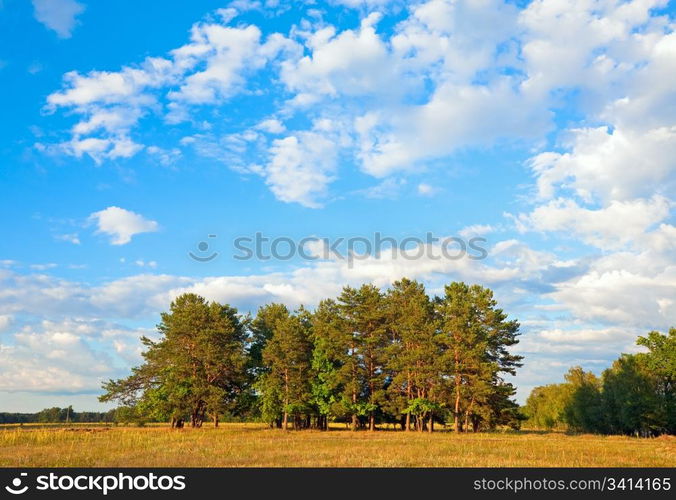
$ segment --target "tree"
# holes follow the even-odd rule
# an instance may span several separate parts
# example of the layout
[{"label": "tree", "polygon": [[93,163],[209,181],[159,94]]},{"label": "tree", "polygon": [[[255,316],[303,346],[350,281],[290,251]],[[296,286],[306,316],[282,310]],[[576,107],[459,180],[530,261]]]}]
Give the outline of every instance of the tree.
[{"label": "tree", "polygon": [[586,372],[580,367],[572,367],[565,376],[567,384],[567,395],[562,417],[570,429],[577,432],[603,432],[604,426],[601,393],[601,381],[591,372]]},{"label": "tree", "polygon": [[502,399],[493,397],[497,390],[504,395],[510,392],[502,377],[503,373],[514,375],[517,367],[521,366],[521,356],[509,354],[508,348],[518,343],[518,322],[514,320],[508,321],[505,313],[499,309],[491,291],[478,285],[469,286],[464,283],[455,282],[445,286],[445,296],[435,301],[443,348],[441,360],[444,366],[445,379],[450,383],[451,403],[455,432],[462,432],[470,421],[474,420],[474,429],[478,430],[481,421],[486,419],[492,404]]},{"label": "tree", "polygon": [[274,331],[274,326],[279,319],[283,319],[289,317],[289,310],[285,305],[278,303],[272,303],[260,307],[257,312],[256,316],[250,324],[250,342],[249,353],[254,376],[258,376],[261,373],[265,372],[266,368],[263,359],[263,353],[268,341],[272,338]]},{"label": "tree", "polygon": [[535,387],[528,396],[524,409],[524,413],[527,418],[528,425],[538,428],[550,430],[564,424],[564,411],[569,399],[570,393],[568,384],[550,384],[543,386]]},{"label": "tree", "polygon": [[179,423],[188,415],[193,427],[200,427],[208,413],[218,426],[219,415],[231,408],[247,385],[247,357],[245,348],[246,334],[245,328],[235,308],[206,300],[194,294],[184,294],[172,302],[169,313],[162,313],[158,330],[161,338],[155,342],[143,336],[142,341],[146,348],[143,365],[132,369],[132,374],[125,379],[108,381],[103,387],[106,393],[99,398],[101,402],[116,400],[127,406],[137,406],[141,411],[172,420],[172,425]]},{"label": "tree", "polygon": [[418,431],[422,431],[424,419],[429,417],[429,431],[433,428],[434,413],[441,408],[439,387],[440,383],[438,362],[439,346],[435,325],[434,308],[421,283],[404,278],[395,282],[386,294],[386,302],[389,342],[386,352],[386,367],[389,379],[388,392],[388,409],[396,415],[404,415],[404,430],[411,431],[411,416],[416,417]]},{"label": "tree", "polygon": [[311,388],[313,405],[316,409],[318,417],[317,427],[323,430],[328,430],[329,420],[345,415],[347,411],[341,400],[343,390],[341,375],[341,368],[345,362],[345,353],[343,347],[344,332],[348,330],[343,323],[339,308],[335,301],[329,299],[320,302],[311,319],[313,325],[312,332],[313,351],[311,364],[313,373]]},{"label": "tree", "polygon": [[347,329],[344,334],[343,354],[346,360],[342,368],[345,389],[349,398],[348,406],[352,415],[352,429],[356,430],[359,416],[368,416],[368,427],[371,431],[375,430],[376,412],[384,401],[385,391],[385,348],[387,344],[387,322],[383,296],[379,289],[372,285],[363,285],[358,289],[346,286],[338,298],[339,309],[343,319],[342,324]]},{"label": "tree", "polygon": [[663,415],[663,432],[676,435],[676,328],[672,327],[666,335],[656,331],[652,331],[645,337],[639,337],[636,344],[648,349],[648,353],[640,353],[636,355],[645,363],[646,367],[656,378],[658,400],[661,407],[660,411]]},{"label": "tree", "polygon": [[263,352],[269,341],[273,336],[275,326],[278,320],[288,318],[290,312],[284,304],[272,303],[260,307],[250,326],[249,360],[250,374],[255,381],[254,386],[256,393],[256,406],[263,420],[269,423],[271,427],[275,426],[281,429],[282,423],[282,409],[281,390],[278,384],[278,380],[268,376],[269,370],[263,359]]},{"label": "tree", "polygon": [[608,432],[613,433],[647,436],[664,432],[665,415],[660,411],[658,388],[659,382],[653,373],[649,370],[644,357],[624,354],[608,369],[603,372],[603,397],[604,413]]},{"label": "tree", "polygon": [[305,314],[289,314],[277,318],[272,326],[272,335],[262,352],[263,361],[267,369],[258,387],[262,394],[264,411],[267,419],[281,411],[282,417],[282,427],[287,430],[289,417],[293,417],[294,428],[302,427],[300,420],[301,414],[309,415],[311,396],[311,369],[312,347],[308,322]]}]

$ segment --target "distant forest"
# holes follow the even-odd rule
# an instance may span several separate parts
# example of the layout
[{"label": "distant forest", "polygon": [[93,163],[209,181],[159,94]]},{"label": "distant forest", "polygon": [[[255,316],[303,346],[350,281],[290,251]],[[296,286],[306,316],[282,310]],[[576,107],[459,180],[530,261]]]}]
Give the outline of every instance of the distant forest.
[{"label": "distant forest", "polygon": [[104,412],[76,412],[70,407],[62,408],[56,407],[41,410],[36,413],[14,413],[4,412],[0,413],[0,424],[15,423],[87,423],[110,422],[116,422],[116,410],[114,409]]}]

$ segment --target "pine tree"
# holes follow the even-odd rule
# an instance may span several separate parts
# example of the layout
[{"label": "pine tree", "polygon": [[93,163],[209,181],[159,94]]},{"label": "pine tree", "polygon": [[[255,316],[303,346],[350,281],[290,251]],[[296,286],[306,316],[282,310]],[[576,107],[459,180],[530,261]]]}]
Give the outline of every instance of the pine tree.
[{"label": "pine tree", "polygon": [[404,278],[394,283],[387,293],[386,302],[389,342],[386,353],[386,364],[389,380],[388,392],[389,410],[398,415],[404,415],[405,420],[403,426],[406,431],[411,430],[411,415],[419,417],[418,430],[423,430],[422,420],[429,414],[429,430],[432,430],[434,414],[433,409],[441,395],[437,390],[439,386],[439,369],[437,361],[439,349],[436,333],[433,306],[421,283]]},{"label": "pine tree", "polygon": [[347,330],[345,337],[347,350],[347,361],[343,366],[343,375],[346,389],[349,393],[350,401],[349,405],[352,415],[352,429],[356,429],[359,416],[368,416],[368,430],[375,430],[376,412],[384,401],[385,391],[385,348],[387,344],[387,319],[383,296],[379,289],[372,285],[363,285],[358,289],[346,287],[338,298],[339,307]]},{"label": "pine tree", "polygon": [[272,336],[268,341],[262,353],[263,360],[267,370],[258,387],[266,404],[274,400],[280,402],[282,417],[282,428],[287,429],[290,416],[292,417],[294,428],[300,428],[304,425],[301,421],[302,414],[309,415],[311,398],[311,368],[312,346],[308,326],[301,315],[295,314],[289,314],[285,317],[281,317],[276,319],[272,328]]},{"label": "pine tree", "polygon": [[192,427],[200,427],[207,414],[211,415],[217,425],[219,415],[235,405],[239,396],[246,390],[247,382],[246,330],[235,308],[214,302],[210,303],[195,294],[185,294],[172,301],[169,313],[162,313],[158,330],[162,337],[157,341],[141,338],[147,349],[144,354],[144,364],[134,369],[130,377],[118,381],[111,380],[103,385],[107,393],[100,397],[101,401],[117,400],[124,404],[138,405],[146,412],[172,419],[172,424],[183,420],[188,414]]},{"label": "pine tree", "polygon": [[490,290],[477,285],[470,286],[463,283],[454,282],[446,286],[444,297],[436,301],[436,308],[444,353],[440,359],[445,368],[445,379],[451,381],[451,386],[447,387],[454,420],[454,428],[457,433],[463,431],[472,419],[476,420],[473,428],[478,429],[478,423],[487,412],[485,406],[496,400],[494,394],[499,386],[504,390],[501,373],[513,374],[520,363],[521,357],[509,353],[508,348],[518,342],[517,338],[519,325],[517,321],[507,321],[507,316],[497,305]]}]

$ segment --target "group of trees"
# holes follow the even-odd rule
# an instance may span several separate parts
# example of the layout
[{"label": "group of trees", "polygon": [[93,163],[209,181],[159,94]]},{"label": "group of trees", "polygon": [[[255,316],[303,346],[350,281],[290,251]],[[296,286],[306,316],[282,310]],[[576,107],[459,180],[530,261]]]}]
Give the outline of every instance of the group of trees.
[{"label": "group of trees", "polygon": [[261,306],[255,317],[241,316],[235,309],[189,293],[178,297],[161,317],[157,342],[144,337],[144,364],[133,369],[130,377],[105,383],[101,401],[116,401],[149,418],[167,420],[179,428],[187,421],[197,428],[209,417],[217,425],[223,414],[260,418],[274,427],[327,429],[329,422],[343,422],[354,430],[360,428],[375,429],[377,424],[396,424],[405,430],[432,431],[436,423],[451,423],[456,431],[485,429],[501,425],[519,426],[520,416],[513,398],[515,388],[503,378],[520,366],[521,357],[511,354],[508,349],[518,342],[519,324],[498,308],[491,291],[480,286],[454,282],[446,286],[442,297],[429,297],[421,283],[402,278],[384,292],[374,286],[346,287],[336,299],[323,300],[313,312],[302,307],[293,312],[280,303]]},{"label": "group of trees", "polygon": [[676,328],[671,328],[667,335],[654,331],[643,337],[638,337],[637,344],[646,348],[646,352],[634,354],[624,354],[598,377],[577,367],[571,368],[565,377],[565,382],[535,388],[529,396],[524,411],[530,425],[547,429],[562,427],[578,432],[589,432],[646,436],[676,433]]}]

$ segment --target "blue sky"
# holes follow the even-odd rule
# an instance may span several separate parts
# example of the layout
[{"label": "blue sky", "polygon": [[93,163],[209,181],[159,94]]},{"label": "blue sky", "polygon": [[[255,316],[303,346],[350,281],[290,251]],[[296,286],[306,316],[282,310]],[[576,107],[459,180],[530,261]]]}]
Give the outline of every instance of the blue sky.
[{"label": "blue sky", "polygon": [[[88,2],[84,0],[5,0],[0,3],[0,206],[3,236],[0,240],[0,411],[30,411],[59,404],[94,410],[101,380],[124,375],[140,358],[138,336],[152,333],[159,314],[176,295],[190,290],[250,312],[270,301],[313,306],[319,299],[336,295],[342,285],[372,282],[382,287],[403,275],[424,281],[431,293],[439,293],[447,281],[464,280],[493,288],[501,305],[523,324],[520,351],[527,361],[516,380],[521,401],[532,387],[558,380],[571,364],[600,372],[621,352],[631,352],[636,335],[674,325],[676,316],[676,231],[673,214],[676,174],[676,45],[673,1],[549,0],[526,2],[479,0],[284,2],[280,1],[190,2]],[[437,236],[485,237],[488,259],[400,260],[385,252],[352,263],[330,255],[316,260],[236,260],[233,239],[258,233],[273,237],[373,237],[375,231],[394,238]],[[205,264],[189,258],[203,240],[219,255]]]}]

